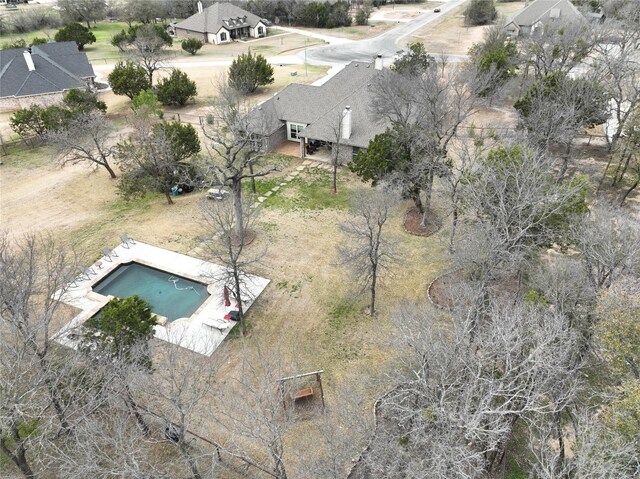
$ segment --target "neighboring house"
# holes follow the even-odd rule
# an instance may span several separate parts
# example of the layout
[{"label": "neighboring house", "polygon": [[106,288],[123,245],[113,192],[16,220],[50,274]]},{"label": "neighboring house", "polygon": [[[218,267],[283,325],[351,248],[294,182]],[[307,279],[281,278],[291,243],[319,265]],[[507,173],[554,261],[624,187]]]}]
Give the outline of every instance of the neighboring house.
[{"label": "neighboring house", "polygon": [[230,3],[217,3],[203,10],[199,2],[199,12],[174,26],[173,30],[176,36],[183,39],[196,38],[206,43],[221,44],[248,37],[259,38],[267,35],[267,21]]},{"label": "neighboring house", "polygon": [[535,29],[545,24],[555,21],[560,21],[567,23],[584,18],[575,6],[568,0],[535,0],[506,21],[505,27],[507,31],[512,37],[527,36],[533,33]]},{"label": "neighboring house", "polygon": [[64,92],[71,89],[92,87],[95,76],[93,69],[85,53],[79,51],[75,42],[61,42],[38,45],[28,48],[17,48],[0,50],[0,108],[5,110],[23,108],[36,104],[44,106],[61,102]]},{"label": "neighboring house", "polygon": [[378,134],[384,132],[389,125],[384,121],[380,121],[371,115],[369,106],[373,98],[374,93],[371,87],[376,78],[391,73],[382,68],[382,59],[380,58],[374,63],[360,62],[354,61],[320,86],[291,84],[268,100],[261,104],[253,111],[251,120],[254,132],[266,138],[265,150],[271,151],[286,140],[300,143],[300,156],[304,157],[317,148],[326,147],[329,151],[339,145],[340,162],[348,162],[358,150],[367,148],[370,141]]}]

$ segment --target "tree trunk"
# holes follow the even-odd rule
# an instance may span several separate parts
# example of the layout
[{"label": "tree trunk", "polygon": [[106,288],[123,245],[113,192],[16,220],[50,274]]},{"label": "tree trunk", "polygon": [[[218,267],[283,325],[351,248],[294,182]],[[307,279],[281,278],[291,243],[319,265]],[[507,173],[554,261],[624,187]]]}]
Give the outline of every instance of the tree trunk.
[{"label": "tree trunk", "polygon": [[242,335],[245,336],[247,331],[246,330],[246,325],[244,319],[244,314],[242,302],[241,298],[241,291],[242,287],[239,273],[237,265],[234,261],[233,269],[234,283],[234,296],[236,301],[237,307],[239,314],[239,323]]},{"label": "tree trunk", "polygon": [[605,179],[606,179],[606,175],[610,167],[613,157],[610,153],[609,158],[607,164],[605,168],[602,176],[597,186],[596,193],[600,190]]},{"label": "tree trunk", "polygon": [[6,445],[6,439],[0,434],[0,449],[19,469],[26,478],[31,479],[36,477],[29,464],[26,458],[26,452],[23,441],[19,436],[19,432],[15,423],[12,426],[12,433],[16,446],[16,451],[12,452]]},{"label": "tree trunk", "polygon": [[638,178],[633,184],[625,193],[622,197],[620,202],[620,206],[624,206],[623,205],[626,199],[631,192],[637,188],[640,182],[640,178]]},{"label": "tree trunk", "polygon": [[566,146],[565,153],[562,159],[562,166],[559,174],[559,178],[558,181],[561,182],[568,169],[569,163],[569,158],[571,150],[571,145],[570,143]]},{"label": "tree trunk", "polygon": [[421,214],[424,212],[424,207],[421,199],[420,192],[419,190],[415,191],[416,190],[412,191],[411,192],[411,197],[414,202],[414,204],[418,210]]},{"label": "tree trunk", "polygon": [[555,426],[558,443],[558,456],[555,468],[558,475],[560,475],[564,467],[565,455],[565,447],[563,433],[562,429],[561,416],[560,412],[556,412],[554,415]]},{"label": "tree trunk", "polygon": [[[187,448],[186,444],[184,442],[183,437],[179,442],[179,448],[182,454],[186,459],[188,464],[191,471],[192,477],[194,479],[202,479],[202,477],[197,466],[197,464],[193,457]],[[181,434],[184,435],[184,433]]]},{"label": "tree trunk", "polygon": [[450,234],[449,249],[449,253],[453,255],[454,249],[454,238],[456,233],[458,218],[458,209],[455,205],[452,214],[452,225]]},{"label": "tree trunk", "polygon": [[333,194],[337,194],[337,159],[336,159],[333,164],[332,181],[332,192]]},{"label": "tree trunk", "polygon": [[106,161],[103,166],[104,166],[107,171],[109,172],[111,179],[116,179],[117,177],[114,171],[111,167]]},{"label": "tree trunk", "polygon": [[376,287],[377,279],[377,262],[372,265],[372,278],[370,290],[370,298],[369,315],[374,317],[375,313]]},{"label": "tree trunk", "polygon": [[431,199],[433,186],[434,176],[433,171],[430,171],[428,175],[427,182],[425,186],[425,202],[422,220],[420,227],[426,227],[428,223],[427,224],[428,215],[430,208]]},{"label": "tree trunk", "polygon": [[144,419],[140,413],[137,405],[134,400],[129,388],[128,385],[125,385],[125,400],[130,410],[134,416],[138,425],[146,438],[150,435],[150,430]]},{"label": "tree trunk", "polygon": [[255,178],[253,175],[254,171],[253,170],[253,165],[251,162],[249,165],[249,169],[251,176],[251,188],[252,192],[254,195],[257,194]]},{"label": "tree trunk", "polygon": [[49,376],[49,367],[48,362],[45,357],[46,351],[41,352],[36,352],[39,360],[41,371],[45,374],[44,380],[50,399],[62,428],[66,431],[69,430],[70,426],[66,417],[59,395],[59,391],[56,389]]},{"label": "tree trunk", "polygon": [[[274,463],[274,476],[280,479],[287,479],[287,475],[284,463],[282,459],[282,446],[281,441],[277,441],[281,444],[277,447],[278,451],[271,451],[271,455]],[[274,443],[274,449],[276,446]]]},{"label": "tree trunk", "polygon": [[235,216],[235,227],[237,236],[240,241],[244,241],[243,218],[242,198],[241,181],[240,179],[235,179],[235,177],[232,181],[232,186],[234,206]]},{"label": "tree trunk", "polygon": [[171,196],[171,192],[170,191],[166,191],[165,194],[165,196],[167,200],[168,205],[172,205],[174,203]]},{"label": "tree trunk", "polygon": [[621,171],[619,179],[617,181],[618,183],[623,181],[621,180],[623,180],[627,170],[630,163],[631,157],[632,157],[632,153],[630,153],[627,157],[622,171]]}]

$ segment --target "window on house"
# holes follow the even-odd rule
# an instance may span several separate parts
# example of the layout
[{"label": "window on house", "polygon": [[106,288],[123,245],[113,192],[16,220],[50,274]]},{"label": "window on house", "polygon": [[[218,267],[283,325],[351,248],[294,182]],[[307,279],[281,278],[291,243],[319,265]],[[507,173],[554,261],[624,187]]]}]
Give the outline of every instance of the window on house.
[{"label": "window on house", "polygon": [[221,32],[220,35],[220,41],[225,41],[227,40],[227,36],[226,32]]},{"label": "window on house", "polygon": [[257,32],[259,36],[262,36],[264,34],[263,29],[264,28],[260,26],[259,28],[258,26]]},{"label": "window on house", "polygon": [[288,139],[293,141],[298,140],[299,140],[299,135],[304,129],[306,125],[303,124],[289,123],[288,134]]}]

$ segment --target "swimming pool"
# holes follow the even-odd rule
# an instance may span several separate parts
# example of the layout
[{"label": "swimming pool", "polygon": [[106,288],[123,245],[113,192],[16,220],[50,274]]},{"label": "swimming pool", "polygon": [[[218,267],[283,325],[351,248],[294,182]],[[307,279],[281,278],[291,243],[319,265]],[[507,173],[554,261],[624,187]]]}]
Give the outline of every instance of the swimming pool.
[{"label": "swimming pool", "polygon": [[191,316],[208,298],[207,285],[138,263],[132,262],[120,265],[103,279],[93,285],[93,291],[106,296],[110,295],[120,298],[136,295],[146,300],[151,306],[154,313],[166,317],[169,322],[179,318]]}]

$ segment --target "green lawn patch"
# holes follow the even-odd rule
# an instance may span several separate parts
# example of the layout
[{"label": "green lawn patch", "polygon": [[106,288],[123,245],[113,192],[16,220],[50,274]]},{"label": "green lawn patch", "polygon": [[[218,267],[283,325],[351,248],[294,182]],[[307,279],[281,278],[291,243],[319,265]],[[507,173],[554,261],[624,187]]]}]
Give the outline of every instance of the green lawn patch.
[{"label": "green lawn patch", "polygon": [[[283,181],[281,177],[275,177],[273,178],[256,178],[255,182],[256,188],[256,195],[262,196],[269,191],[275,186],[279,185]],[[251,193],[251,181],[250,179],[243,182],[242,187],[247,193]],[[273,193],[277,195],[277,192]]]},{"label": "green lawn patch", "polygon": [[133,211],[143,211],[149,209],[151,205],[161,200],[161,199],[166,202],[165,196],[158,193],[148,193],[143,196],[138,198],[126,199],[119,197],[115,202],[110,205],[110,209],[116,219],[117,218],[121,217]]},{"label": "green lawn patch", "polygon": [[[6,166],[11,167],[15,167],[27,169],[34,169],[43,167],[53,159],[55,155],[53,150],[50,146],[43,144],[36,144],[35,147],[20,141],[5,145],[6,151],[6,155],[0,157]],[[32,141],[37,142],[34,138]]]},{"label": "green lawn patch", "polygon": [[271,197],[263,204],[268,207],[276,207],[289,210],[302,209],[318,210],[327,209],[347,209],[349,205],[349,191],[344,173],[340,172],[338,178],[338,194],[332,194],[331,189],[332,173],[327,171],[311,169],[292,180],[287,186],[283,187],[284,193]]},{"label": "green lawn patch", "polygon": [[349,325],[351,321],[358,316],[358,305],[350,300],[343,299],[339,303],[335,304],[329,312],[329,324],[333,330],[339,331]]}]

